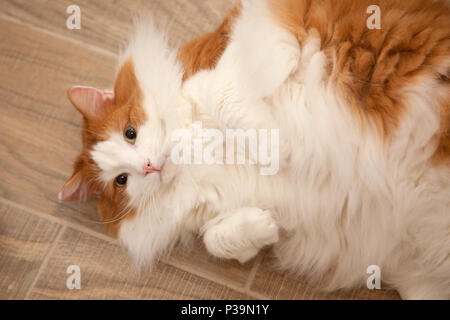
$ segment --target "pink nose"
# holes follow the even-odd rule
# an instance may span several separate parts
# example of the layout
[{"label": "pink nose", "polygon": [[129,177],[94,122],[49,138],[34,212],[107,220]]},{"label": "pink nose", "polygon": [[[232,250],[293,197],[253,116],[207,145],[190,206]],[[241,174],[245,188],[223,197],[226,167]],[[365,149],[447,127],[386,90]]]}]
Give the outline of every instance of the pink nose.
[{"label": "pink nose", "polygon": [[150,162],[151,161],[147,161],[143,166],[143,176],[147,176],[148,174],[153,173],[158,171],[160,170],[158,170],[153,167],[152,166]]}]

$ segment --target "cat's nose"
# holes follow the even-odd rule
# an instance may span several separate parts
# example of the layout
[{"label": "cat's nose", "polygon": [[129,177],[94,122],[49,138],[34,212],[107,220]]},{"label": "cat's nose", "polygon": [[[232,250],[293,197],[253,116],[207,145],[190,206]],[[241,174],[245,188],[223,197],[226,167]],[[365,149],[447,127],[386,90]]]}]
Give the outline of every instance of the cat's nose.
[{"label": "cat's nose", "polygon": [[146,176],[151,173],[155,172],[159,171],[158,170],[154,168],[151,164],[149,160],[148,159],[146,163],[144,163],[142,172],[143,176]]}]

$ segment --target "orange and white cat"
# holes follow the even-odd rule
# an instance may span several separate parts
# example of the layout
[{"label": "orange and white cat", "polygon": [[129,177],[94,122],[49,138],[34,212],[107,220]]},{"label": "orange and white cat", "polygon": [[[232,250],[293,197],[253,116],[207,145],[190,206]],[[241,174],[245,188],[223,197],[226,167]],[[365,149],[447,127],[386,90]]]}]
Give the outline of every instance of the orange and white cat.
[{"label": "orange and white cat", "polygon": [[[178,52],[168,46],[165,37],[148,22],[137,26],[135,35],[121,58],[113,91],[76,87],[69,90],[69,99],[83,115],[83,151],[75,163],[73,175],[59,194],[60,200],[74,200],[93,195],[99,195],[99,214],[110,230],[127,248],[138,263],[150,263],[179,241],[186,241],[191,234],[201,235],[208,251],[218,257],[247,261],[266,245],[274,244],[274,251],[282,269],[307,276],[326,290],[366,285],[368,266],[380,266],[383,281],[398,289],[403,298],[450,298],[450,7],[447,1],[405,0],[246,0],[239,5],[216,32],[196,40]],[[200,122],[206,127],[221,131],[228,129],[279,129],[279,171],[272,175],[260,175],[260,164],[175,164],[170,155],[174,146],[173,133],[182,128],[194,134],[194,124]],[[381,29],[369,30],[366,25],[367,7],[377,4],[381,11]]]}]

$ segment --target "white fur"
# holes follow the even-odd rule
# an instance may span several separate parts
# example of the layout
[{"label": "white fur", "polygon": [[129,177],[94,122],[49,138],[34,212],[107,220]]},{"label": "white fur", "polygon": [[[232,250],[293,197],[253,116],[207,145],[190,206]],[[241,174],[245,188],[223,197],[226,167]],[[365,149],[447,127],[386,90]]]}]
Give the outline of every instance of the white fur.
[{"label": "white fur", "polygon": [[[372,124],[363,128],[352,116],[344,98],[328,80],[329,75],[325,74],[326,56],[320,50],[320,39],[311,36],[300,50],[294,37],[281,29],[273,22],[265,0],[245,2],[228,47],[215,70],[201,72],[186,82],[180,93],[181,73],[174,54],[151,26],[138,29],[136,38],[125,55],[133,58],[140,83],[145,94],[144,106],[150,120],[139,133],[135,149],[125,144],[120,136],[112,134],[110,139],[96,147],[92,155],[102,170],[106,182],[123,170],[133,173],[145,156],[164,166],[163,174],[172,178],[164,180],[158,175],[144,178],[132,176],[127,190],[138,213],[137,217],[121,223],[119,238],[139,262],[151,262],[179,239],[190,233],[203,233],[206,248],[216,256],[246,261],[265,245],[276,242],[275,251],[281,268],[309,276],[330,290],[365,285],[367,267],[374,264],[381,267],[383,281],[396,287],[404,298],[450,298],[450,168],[430,166],[429,161],[436,148],[431,141],[439,126],[439,114],[435,104],[438,83],[432,79],[424,79],[404,90],[402,99],[407,102],[408,112],[388,141],[383,141]],[[216,128],[237,127],[247,128],[278,127],[285,145],[280,154],[284,165],[276,176],[260,176],[257,166],[207,165],[173,166],[167,159],[170,131],[179,126],[189,127],[195,117]],[[164,132],[160,121],[169,123]]]},{"label": "white fur", "polygon": [[235,259],[242,263],[245,263],[256,255],[262,247],[276,243],[279,239],[278,230],[278,226],[272,216],[271,212],[267,210],[264,211],[258,208],[239,208],[239,209],[223,213],[208,221],[202,228],[204,232],[203,236],[206,247],[210,253],[217,257],[231,259]]}]

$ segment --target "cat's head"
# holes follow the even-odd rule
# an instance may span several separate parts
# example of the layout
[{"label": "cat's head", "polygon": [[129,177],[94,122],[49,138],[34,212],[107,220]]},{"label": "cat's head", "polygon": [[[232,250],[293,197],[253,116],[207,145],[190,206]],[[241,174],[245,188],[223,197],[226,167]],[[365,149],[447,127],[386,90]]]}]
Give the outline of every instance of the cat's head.
[{"label": "cat's head", "polygon": [[[145,197],[150,197],[171,180],[177,167],[167,164],[170,159],[170,131],[178,126],[176,107],[181,85],[182,71],[176,56],[176,51],[169,49],[164,35],[157,32],[152,25],[142,25],[137,28],[136,35],[121,58],[113,90],[103,90],[87,87],[73,87],[68,92],[69,99],[83,116],[83,127],[82,132],[83,150],[75,162],[73,175],[63,187],[59,195],[60,200],[66,201],[82,199],[94,194],[100,198],[98,209],[100,217],[106,222],[113,220],[119,221],[143,201]],[[117,222],[106,225],[114,235],[117,231]]]}]

